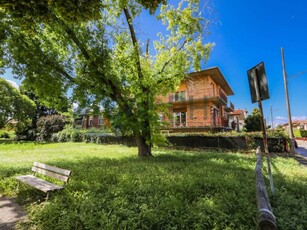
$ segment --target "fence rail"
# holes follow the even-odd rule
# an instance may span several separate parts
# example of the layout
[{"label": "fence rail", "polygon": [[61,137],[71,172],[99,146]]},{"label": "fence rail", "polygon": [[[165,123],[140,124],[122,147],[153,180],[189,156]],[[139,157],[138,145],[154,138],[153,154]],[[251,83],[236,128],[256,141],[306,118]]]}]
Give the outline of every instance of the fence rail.
[{"label": "fence rail", "polygon": [[257,161],[255,169],[256,183],[256,194],[258,213],[258,223],[260,230],[273,230],[277,229],[275,216],[273,214],[270,202],[266,188],[264,178],[262,172],[262,166],[261,151],[259,146],[256,151],[257,157]]}]

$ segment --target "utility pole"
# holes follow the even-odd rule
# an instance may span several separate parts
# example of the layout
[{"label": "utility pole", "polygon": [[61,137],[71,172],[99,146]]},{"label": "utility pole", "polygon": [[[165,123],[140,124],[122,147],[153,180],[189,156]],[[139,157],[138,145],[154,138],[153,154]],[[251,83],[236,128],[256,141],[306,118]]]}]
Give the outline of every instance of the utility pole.
[{"label": "utility pole", "polygon": [[286,69],[285,65],[284,54],[284,50],[285,49],[281,48],[282,62],[283,73],[284,83],[286,99],[286,102],[288,114],[288,122],[289,128],[290,146],[290,152],[294,154],[295,153],[295,149],[293,129],[292,122],[290,106],[288,91],[288,85]]},{"label": "utility pole", "polygon": [[273,118],[272,106],[270,107],[271,117],[271,128],[274,129]]}]

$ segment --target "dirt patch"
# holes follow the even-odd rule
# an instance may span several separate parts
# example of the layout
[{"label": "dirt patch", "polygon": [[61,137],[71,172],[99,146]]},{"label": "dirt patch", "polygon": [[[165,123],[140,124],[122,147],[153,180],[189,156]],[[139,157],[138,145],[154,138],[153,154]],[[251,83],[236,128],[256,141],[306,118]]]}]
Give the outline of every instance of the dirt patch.
[{"label": "dirt patch", "polygon": [[15,225],[17,222],[26,218],[26,214],[18,204],[17,204],[11,199],[6,198],[0,195],[0,230],[14,229]]}]

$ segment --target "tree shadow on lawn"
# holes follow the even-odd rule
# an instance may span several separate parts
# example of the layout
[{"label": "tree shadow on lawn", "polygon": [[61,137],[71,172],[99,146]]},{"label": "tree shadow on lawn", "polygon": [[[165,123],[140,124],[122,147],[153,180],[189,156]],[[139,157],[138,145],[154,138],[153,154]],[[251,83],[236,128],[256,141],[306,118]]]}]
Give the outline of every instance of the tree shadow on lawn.
[{"label": "tree shadow on lawn", "polygon": [[[134,219],[141,218],[146,226],[166,227],[166,220],[175,226],[180,226],[180,218],[183,226],[187,226],[193,228],[195,223],[200,224],[204,228],[213,228],[215,223],[220,223],[220,229],[229,226],[246,229],[256,226],[257,209],[256,205],[254,167],[256,162],[255,157],[233,154],[173,151],[171,153],[161,151],[152,158],[141,159],[136,157],[128,157],[120,159],[111,159],[96,157],[79,158],[75,160],[48,161],[44,163],[72,170],[71,179],[64,191],[52,194],[50,201],[38,204],[44,200],[45,194],[41,192],[23,185],[17,193],[18,201],[23,204],[32,206],[41,211],[34,217],[43,223],[56,224],[62,221],[63,217],[60,210],[73,216],[68,221],[77,223],[85,228],[88,223],[85,219],[99,216],[106,221],[102,224],[112,221],[112,227],[123,227],[125,222],[130,227]],[[286,179],[278,172],[278,168],[272,164],[274,168],[274,177],[277,194],[272,200],[272,204],[279,228],[298,226],[306,227],[306,223],[302,220],[302,216],[306,210],[300,202],[303,192],[307,191],[306,184],[296,181],[290,181]],[[2,173],[9,175],[23,173],[25,169],[21,168]],[[54,223],[49,223],[47,217],[52,212]],[[100,222],[95,224],[95,228],[101,227]],[[151,217],[145,217],[150,209]],[[293,218],[299,216],[299,221]],[[286,220],[285,216],[292,216]],[[142,228],[138,224],[136,228]],[[282,203],[284,199],[286,206]]]},{"label": "tree shadow on lawn", "polygon": [[[252,156],[243,158],[235,154],[223,155],[219,153],[194,153],[186,154],[181,151],[176,152],[172,154],[162,153],[153,158],[142,159],[133,157],[128,157],[121,159],[109,159],[97,157],[92,157],[74,161],[49,161],[44,163],[56,166],[62,168],[70,169],[72,172],[71,180],[68,184],[68,189],[79,190],[86,190],[95,191],[95,187],[113,186],[121,181],[123,177],[129,177],[145,181],[149,178],[154,178],[159,181],[165,177],[174,178],[178,177],[183,178],[202,180],[212,175],[214,179],[221,180],[235,181],[239,183],[244,182],[245,174],[253,177],[253,171],[255,160]],[[0,175],[7,177],[15,175],[27,174],[31,173],[29,168],[9,168],[0,169]]]},{"label": "tree shadow on lawn", "polygon": [[[273,211],[277,221],[277,225],[279,229],[307,229],[307,221],[306,217],[307,213],[307,182],[306,178],[300,178],[294,175],[286,177],[282,172],[283,168],[277,166],[273,158],[271,161],[275,191],[275,195],[272,195],[269,186],[269,182],[268,178],[266,179],[267,183],[267,189],[270,194],[270,198]],[[263,174],[268,175],[266,170],[265,170]]]},{"label": "tree shadow on lawn", "polygon": [[43,145],[54,144],[53,142],[44,142],[30,141],[26,141],[22,140],[18,141],[10,139],[0,139],[0,147],[1,149],[1,145],[11,145],[18,144],[16,145],[21,144],[19,145],[26,144],[33,144],[39,146],[39,145]]},{"label": "tree shadow on lawn", "polygon": [[[80,158],[73,161],[50,161],[44,163],[72,170],[71,179],[64,190],[52,195],[50,201],[40,204],[45,194],[25,186],[21,187],[17,195],[18,200],[24,204],[31,205],[38,210],[33,218],[38,218],[40,222],[44,222],[45,226],[59,224],[63,219],[62,211],[70,217],[69,223],[77,223],[84,228],[88,228],[87,221],[95,216],[105,220],[102,225],[101,220],[94,224],[96,229],[108,223],[112,223],[112,227],[119,228],[136,224],[134,228],[142,228],[142,224],[159,228],[166,226],[178,226],[194,228],[198,224],[204,228],[214,228],[216,223],[223,228],[229,226],[244,227],[248,229],[256,224],[256,206],[254,173],[255,157],[248,157],[232,154],[226,155],[219,153],[207,153],[172,151],[172,154],[161,152],[152,158],[142,159],[134,157],[128,157],[121,159],[109,159],[97,157]],[[50,223],[47,217],[52,212],[54,222]],[[138,219],[142,219],[142,223],[136,223]]]}]

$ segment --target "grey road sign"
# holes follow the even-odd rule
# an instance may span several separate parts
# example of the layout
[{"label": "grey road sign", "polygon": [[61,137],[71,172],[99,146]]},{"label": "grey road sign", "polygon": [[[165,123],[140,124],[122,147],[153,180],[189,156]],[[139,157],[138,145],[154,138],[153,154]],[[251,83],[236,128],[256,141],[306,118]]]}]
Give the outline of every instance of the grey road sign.
[{"label": "grey road sign", "polygon": [[262,62],[257,65],[249,70],[248,71],[248,76],[250,91],[252,102],[253,103],[260,101],[265,100],[270,98],[269,93],[267,80],[265,72],[264,63]]}]

